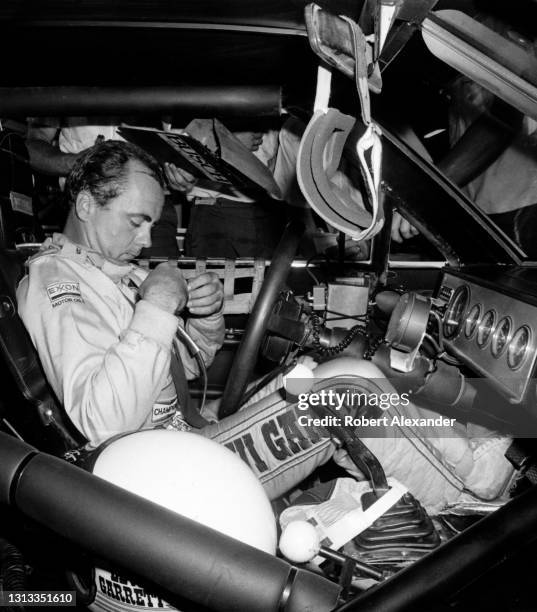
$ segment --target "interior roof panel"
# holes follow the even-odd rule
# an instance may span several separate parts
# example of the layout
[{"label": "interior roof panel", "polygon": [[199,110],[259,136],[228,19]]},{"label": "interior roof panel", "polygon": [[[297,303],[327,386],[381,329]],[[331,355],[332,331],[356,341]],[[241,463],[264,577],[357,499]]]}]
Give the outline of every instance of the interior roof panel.
[{"label": "interior roof panel", "polygon": [[69,21],[91,20],[116,21],[175,21],[218,22],[223,23],[295,28],[304,28],[303,19],[303,7],[305,3],[298,0],[213,0],[88,0],[81,1],[71,0],[4,0],[0,9],[0,19],[16,20],[23,22],[33,21],[38,22],[54,20]]},{"label": "interior roof panel", "polygon": [[4,63],[0,78],[0,86],[57,85],[121,85],[132,84],[239,83],[245,84],[266,83],[295,83],[311,77],[315,62],[306,38],[293,36],[275,36],[241,32],[166,30],[155,31],[149,28],[111,28],[99,29],[83,27],[63,28],[14,28],[0,36],[0,54],[12,60]]}]

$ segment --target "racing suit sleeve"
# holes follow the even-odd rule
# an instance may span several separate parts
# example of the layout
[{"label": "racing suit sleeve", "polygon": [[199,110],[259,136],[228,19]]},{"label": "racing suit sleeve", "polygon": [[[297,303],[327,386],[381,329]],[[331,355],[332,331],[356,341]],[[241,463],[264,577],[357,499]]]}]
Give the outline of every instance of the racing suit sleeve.
[{"label": "racing suit sleeve", "polygon": [[178,322],[178,318],[142,299],[133,309],[126,299],[111,299],[117,295],[110,290],[110,280],[95,268],[77,267],[68,261],[53,257],[44,257],[31,265],[29,277],[24,278],[18,290],[19,312],[37,349],[47,378],[74,423],[94,447],[115,434],[139,429],[148,421],[154,404],[169,378],[171,347]]}]

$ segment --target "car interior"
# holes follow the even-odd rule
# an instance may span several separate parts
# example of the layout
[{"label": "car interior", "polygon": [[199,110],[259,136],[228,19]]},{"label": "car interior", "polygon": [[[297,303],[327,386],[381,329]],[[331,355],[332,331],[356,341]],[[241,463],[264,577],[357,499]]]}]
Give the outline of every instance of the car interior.
[{"label": "car interior", "polygon": [[[490,167],[500,172],[506,150],[516,150],[513,166],[498,181],[499,198],[518,197],[537,160],[537,72],[536,3],[532,0],[510,3],[463,0],[327,0],[311,3],[290,0],[167,2],[34,2],[11,0],[0,8],[0,47],[5,61],[0,80],[0,357],[4,371],[0,410],[0,592],[35,591],[76,592],[77,609],[95,609],[94,567],[103,567],[156,595],[145,604],[185,610],[496,610],[533,610],[537,503],[537,253],[533,236],[536,200],[505,211],[481,206],[482,178]],[[84,451],[85,442],[45,379],[38,355],[17,312],[16,289],[29,259],[44,239],[61,230],[67,211],[57,179],[32,171],[25,141],[27,117],[120,116],[128,125],[158,125],[163,115],[184,126],[196,117],[281,123],[293,116],[306,126],[297,157],[297,176],[305,207],[288,209],[288,223],[271,257],[196,258],[183,253],[190,212],[187,200],[176,197],[178,266],[187,278],[209,269],[220,277],[224,290],[225,340],[212,365],[188,386],[198,416],[208,403],[216,402],[219,420],[232,416],[263,386],[290,372],[305,356],[325,365],[345,357],[369,363],[399,393],[410,392],[416,406],[513,438],[506,455],[516,474],[500,502],[474,499],[431,516],[411,494],[403,495],[390,511],[337,550],[324,541],[307,561],[297,561],[281,552],[271,556],[114,486],[91,473],[95,459]],[[357,432],[336,432],[371,489],[364,509],[391,489],[382,465],[360,440]],[[271,505],[276,515],[348,474],[329,462]],[[342,168],[356,179],[364,204],[360,211],[330,180]],[[456,138],[453,127],[480,95],[487,105]],[[169,258],[151,255],[136,262],[150,270]],[[404,236],[401,223],[417,230]]]}]

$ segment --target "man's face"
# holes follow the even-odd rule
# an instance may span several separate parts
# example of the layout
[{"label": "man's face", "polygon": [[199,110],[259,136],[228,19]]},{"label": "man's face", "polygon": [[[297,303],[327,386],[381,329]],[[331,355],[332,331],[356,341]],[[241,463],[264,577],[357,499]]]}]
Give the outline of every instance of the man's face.
[{"label": "man's face", "polygon": [[258,150],[262,143],[263,137],[263,132],[243,131],[233,131],[234,135],[252,152],[254,152]]},{"label": "man's face", "polygon": [[139,162],[130,162],[130,170],[127,184],[123,192],[117,197],[111,200],[103,207],[95,203],[88,218],[86,228],[86,234],[88,245],[110,259],[120,262],[128,262],[138,256],[142,248],[151,246],[151,230],[154,224],[160,217],[164,201],[164,193],[157,181],[150,175],[148,169]]}]

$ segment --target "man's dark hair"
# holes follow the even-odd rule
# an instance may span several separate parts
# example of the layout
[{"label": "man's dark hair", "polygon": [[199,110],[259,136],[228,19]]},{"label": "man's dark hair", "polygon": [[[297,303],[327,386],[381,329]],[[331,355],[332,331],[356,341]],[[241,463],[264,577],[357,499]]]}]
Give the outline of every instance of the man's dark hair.
[{"label": "man's dark hair", "polygon": [[100,206],[105,206],[109,200],[119,196],[124,190],[127,184],[129,172],[128,164],[132,161],[136,161],[144,165],[151,176],[164,188],[165,183],[161,167],[153,157],[137,146],[128,142],[113,140],[108,140],[93,146],[77,159],[67,178],[65,186],[65,199],[70,206],[74,204],[79,193],[85,190],[90,192]]}]

